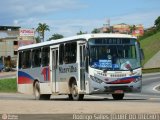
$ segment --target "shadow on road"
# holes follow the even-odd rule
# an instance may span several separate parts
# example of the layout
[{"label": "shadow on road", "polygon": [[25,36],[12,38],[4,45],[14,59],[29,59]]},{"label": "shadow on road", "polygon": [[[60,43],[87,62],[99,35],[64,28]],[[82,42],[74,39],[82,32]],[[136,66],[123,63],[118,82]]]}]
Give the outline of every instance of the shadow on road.
[{"label": "shadow on road", "polygon": [[[142,101],[147,100],[150,98],[148,97],[144,97],[140,96],[142,97],[135,96],[129,97],[131,96],[126,97],[125,96],[123,100],[113,100],[112,97],[97,97],[99,96],[95,97],[89,96],[88,98],[87,96],[81,101],[123,101],[121,102],[125,101],[123,102],[130,101]],[[0,100],[25,100],[25,101],[29,100],[33,101],[33,100],[37,101],[33,98],[35,97],[32,95],[17,94],[9,93],[11,94],[7,93],[9,94],[0,94]],[[51,99],[49,100],[43,100],[46,101],[72,101],[74,100],[69,100],[67,96],[51,96]]]},{"label": "shadow on road", "polygon": [[[141,100],[139,101],[148,100],[143,98],[132,99],[134,98],[130,99],[117,100],[106,98],[101,98],[103,99],[95,98],[83,98],[85,99],[81,100],[81,102],[85,101],[83,102],[90,101],[123,101],[121,102],[125,101],[123,102],[130,101],[136,101],[139,100],[137,101]],[[50,100],[53,101],[72,101],[74,100],[70,100],[67,98],[54,98]]]}]

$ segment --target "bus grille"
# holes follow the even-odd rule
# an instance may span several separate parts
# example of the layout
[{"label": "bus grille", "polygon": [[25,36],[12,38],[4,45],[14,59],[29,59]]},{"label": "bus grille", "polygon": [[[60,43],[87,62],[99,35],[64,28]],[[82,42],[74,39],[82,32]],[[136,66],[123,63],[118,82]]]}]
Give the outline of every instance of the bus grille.
[{"label": "bus grille", "polygon": [[98,73],[99,75],[104,76],[115,78],[127,77],[126,76],[126,74],[123,74],[121,73],[122,74],[116,73],[117,74],[113,73],[115,74],[110,73],[112,74],[102,73]]},{"label": "bus grille", "polygon": [[126,76],[126,74],[110,74],[110,77],[115,78],[127,77]]}]

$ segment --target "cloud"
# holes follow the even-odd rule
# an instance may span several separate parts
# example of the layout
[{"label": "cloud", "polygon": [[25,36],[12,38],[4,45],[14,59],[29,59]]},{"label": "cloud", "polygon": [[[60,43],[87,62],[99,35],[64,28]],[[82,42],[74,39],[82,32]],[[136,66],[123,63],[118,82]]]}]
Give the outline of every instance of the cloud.
[{"label": "cloud", "polygon": [[[88,17],[85,18],[81,15],[83,18],[79,19],[80,18],[74,18],[75,14],[77,14],[76,10],[80,10],[88,7],[90,7],[84,4],[85,2],[81,3],[80,0],[46,0],[48,1],[40,0],[33,1],[27,0],[2,0],[0,6],[1,10],[0,11],[0,24],[18,25],[22,27],[23,28],[37,28],[39,22],[40,23],[44,23],[48,24],[50,28],[50,32],[46,32],[46,38],[49,38],[52,34],[57,33],[63,34],[65,36],[70,36],[74,35],[81,30],[81,31],[90,33],[94,28],[97,28],[102,27],[105,22],[105,17],[106,17],[105,13],[101,15],[101,19],[96,15],[95,14],[92,18]],[[147,12],[139,11],[138,13],[128,14],[121,16],[110,17],[110,19],[111,25],[116,24],[122,23],[133,24],[143,24],[145,28],[149,27],[154,25],[154,20],[159,16],[159,12],[158,10],[156,11],[151,11]],[[68,17],[68,18],[66,17],[65,16],[65,12],[68,11],[74,13],[69,15],[67,12]],[[54,18],[54,14],[59,15],[57,14],[61,14],[59,19],[56,15]],[[73,15],[71,19],[70,17],[68,16]],[[62,16],[63,13],[64,16]]]},{"label": "cloud", "polygon": [[68,36],[76,35],[76,33],[78,33],[81,29],[81,31],[91,33],[89,32],[93,30],[93,28],[101,27],[101,26],[103,22],[103,20],[99,19],[92,20],[84,19],[68,19],[62,20],[64,19],[54,20],[50,19],[34,18],[31,18],[27,19],[18,19],[14,21],[18,24],[17,25],[21,26],[25,28],[36,28],[38,25],[38,23],[46,23],[50,28],[50,32],[46,32],[46,38],[48,39],[52,34],[57,33],[64,35],[65,37]]},{"label": "cloud", "polygon": [[73,0],[46,0],[48,1],[40,0],[33,1],[29,0],[4,0],[6,1],[1,1],[0,8],[1,8],[0,13],[0,18],[2,19],[17,18],[22,17],[20,18],[27,17],[32,17],[44,16],[44,15],[52,13],[53,15],[53,12],[63,10],[71,10],[78,9],[86,7],[86,5],[82,4],[80,4],[78,0],[77,1]]},{"label": "cloud", "polygon": [[[50,32],[46,32],[46,39],[47,39],[53,35],[54,33],[58,33],[64,35],[65,37],[70,36],[76,35],[76,33],[80,31],[80,30],[84,32],[90,33],[94,28],[98,28],[102,27],[105,22],[106,22],[104,17],[104,19],[67,19],[60,19],[56,20],[52,19],[48,19],[32,17],[31,18],[25,19],[18,19],[14,20],[14,23],[23,27],[24,28],[36,28],[38,25],[38,23],[44,23],[48,24],[50,28]],[[155,11],[156,12],[151,11],[153,12],[143,13],[137,13],[120,16],[110,18],[111,24],[112,25],[121,23],[132,24],[143,24],[145,28],[150,27],[154,25],[154,21],[157,17],[159,14],[159,13]]]}]

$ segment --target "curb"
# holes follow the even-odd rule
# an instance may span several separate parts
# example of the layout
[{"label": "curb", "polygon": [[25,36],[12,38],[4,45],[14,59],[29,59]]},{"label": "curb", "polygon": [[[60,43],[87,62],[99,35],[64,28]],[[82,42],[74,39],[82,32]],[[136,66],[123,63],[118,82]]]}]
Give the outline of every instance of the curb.
[{"label": "curb", "polygon": [[160,72],[156,72],[154,73],[142,73],[142,76],[146,76],[153,75],[158,75],[159,74],[160,76]]}]

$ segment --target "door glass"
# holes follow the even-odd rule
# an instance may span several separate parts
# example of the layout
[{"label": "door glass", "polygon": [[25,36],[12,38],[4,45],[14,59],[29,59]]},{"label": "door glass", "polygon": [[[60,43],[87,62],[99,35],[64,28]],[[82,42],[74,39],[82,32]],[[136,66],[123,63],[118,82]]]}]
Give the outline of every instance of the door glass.
[{"label": "door glass", "polygon": [[85,62],[84,59],[85,61],[84,57],[85,59],[84,55],[84,51],[85,45],[81,45],[80,48],[80,86],[81,90],[85,90],[85,69],[84,64]]},{"label": "door glass", "polygon": [[57,92],[58,90],[58,83],[57,80],[58,80],[57,76],[58,78],[57,74],[58,70],[57,72],[58,58],[58,49],[53,49],[52,52],[52,65],[53,63],[52,68],[52,78],[54,83],[53,86],[53,92]]},{"label": "door glass", "polygon": [[58,56],[58,50],[56,50],[55,61],[55,69],[57,69]]}]

